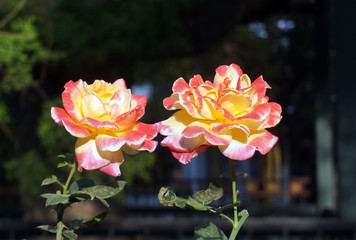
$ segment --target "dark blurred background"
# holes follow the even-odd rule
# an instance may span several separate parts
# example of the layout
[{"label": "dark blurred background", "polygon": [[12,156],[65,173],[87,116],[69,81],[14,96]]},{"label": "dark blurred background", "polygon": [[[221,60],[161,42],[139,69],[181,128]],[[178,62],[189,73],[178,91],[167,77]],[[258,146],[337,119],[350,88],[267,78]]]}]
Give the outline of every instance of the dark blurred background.
[{"label": "dark blurred background", "polygon": [[[241,208],[248,208],[250,215],[239,235],[241,239],[356,239],[356,123],[356,82],[354,78],[356,47],[356,2],[351,0],[235,0],[89,0],[0,0],[0,150],[1,156],[0,173],[0,239],[48,239],[47,235],[35,230],[36,225],[55,221],[55,213],[44,207],[44,202],[37,196],[51,189],[39,187],[42,179],[54,173],[64,178],[68,172],[56,168],[59,161],[56,155],[74,151],[75,138],[54,123],[50,116],[50,106],[62,107],[60,96],[67,81],[82,79],[90,83],[99,78],[111,82],[122,77],[135,94],[147,94],[149,99],[143,122],[152,123],[164,120],[172,114],[163,108],[162,100],[171,94],[171,85],[180,76],[187,80],[195,74],[201,74],[204,80],[213,80],[216,67],[236,63],[254,80],[261,74],[273,89],[266,91],[271,100],[282,104],[283,120],[271,132],[279,137],[279,142],[265,157],[257,153],[252,159],[235,163],[238,173],[248,173],[248,177],[239,179]],[[111,201],[111,208],[106,223],[81,231],[82,239],[192,239],[194,226],[211,219],[229,233],[229,225],[210,215],[161,207],[156,199],[160,186],[169,186],[182,196],[187,196],[197,190],[206,188],[209,181],[229,170],[227,160],[214,148],[186,165],[180,165],[167,149],[158,147],[154,154],[145,153],[126,157],[120,178],[130,182],[123,194]],[[88,203],[69,212],[68,217],[92,217],[103,209],[96,203]],[[98,171],[84,172],[80,175],[92,178],[98,183],[116,180]],[[225,186],[227,196],[217,204],[230,202],[229,186]]]}]

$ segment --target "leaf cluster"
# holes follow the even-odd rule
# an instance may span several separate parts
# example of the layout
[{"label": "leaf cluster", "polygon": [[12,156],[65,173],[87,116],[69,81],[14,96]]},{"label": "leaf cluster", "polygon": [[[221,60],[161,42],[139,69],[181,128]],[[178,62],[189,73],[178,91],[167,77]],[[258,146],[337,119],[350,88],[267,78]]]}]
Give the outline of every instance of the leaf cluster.
[{"label": "leaf cluster", "polygon": [[159,200],[162,205],[171,207],[176,206],[180,208],[184,208],[187,206],[199,211],[208,211],[213,210],[215,212],[214,207],[207,205],[214,201],[220,199],[223,195],[223,191],[222,187],[215,182],[209,184],[207,189],[199,191],[193,194],[193,197],[189,196],[187,199],[180,197],[176,196],[176,195],[173,191],[166,187],[162,187],[159,192],[158,197]]},{"label": "leaf cluster", "polygon": [[[68,194],[63,194],[59,192],[55,193],[45,193],[40,196],[46,199],[45,207],[54,206],[60,204],[64,204],[69,205],[76,202],[81,202],[94,199],[98,200],[107,207],[109,207],[109,205],[105,199],[107,199],[116,195],[124,189],[126,182],[122,181],[117,181],[113,186],[97,185],[90,179],[83,178],[79,180],[72,183],[69,189]],[[43,180],[42,185],[46,185],[54,183],[59,183],[57,177],[54,175]]]},{"label": "leaf cluster", "polygon": [[[68,228],[63,230],[63,236],[71,240],[75,240],[79,237],[78,236],[74,231],[80,229],[78,228],[87,227],[95,223],[97,223],[101,221],[105,218],[107,213],[105,212],[99,214],[90,220],[89,221],[85,221],[82,219],[74,219],[68,223]],[[48,225],[41,225],[36,228],[43,230],[44,231],[45,231],[56,234],[57,232],[57,228],[56,226]]]},{"label": "leaf cluster", "polygon": [[[126,185],[126,181],[117,181],[109,185],[95,185],[94,181],[87,178],[83,178],[73,182],[69,185],[70,180],[76,167],[76,164],[72,162],[75,158],[74,154],[63,154],[63,155],[58,156],[64,160],[58,164],[58,168],[68,167],[72,169],[72,171],[66,183],[62,183],[56,175],[51,175],[43,180],[41,186],[45,186],[55,184],[59,185],[63,191],[58,190],[56,193],[45,193],[40,196],[46,199],[45,206],[56,206],[57,215],[60,220],[62,219],[65,209],[75,203],[84,202],[88,200],[97,200],[107,207],[110,207],[106,200],[116,195],[122,191]],[[61,229],[63,236],[71,240],[77,239],[77,234],[75,234],[75,230],[102,221],[106,215],[106,211],[96,216],[92,219],[88,221],[84,221],[83,219],[75,219],[71,221],[65,229]],[[56,226],[46,225],[40,225],[38,228],[51,233],[57,233],[58,229]]]},{"label": "leaf cluster", "polygon": [[[217,209],[213,207],[208,205],[212,202],[219,199],[223,196],[223,191],[222,187],[215,182],[209,184],[208,189],[197,191],[199,192],[194,193],[192,197],[190,196],[186,199],[177,196],[173,191],[166,187],[162,187],[158,195],[159,200],[162,205],[171,207],[174,206],[181,208],[188,207],[192,208],[198,211],[208,211],[219,215],[225,218],[230,219],[222,213],[222,210],[229,209],[239,204],[237,203],[228,205]],[[223,231],[218,228],[217,226],[210,222],[208,222],[199,226],[195,228],[194,235],[194,239],[199,240],[204,240],[208,239],[213,240],[227,240],[227,238]]]}]

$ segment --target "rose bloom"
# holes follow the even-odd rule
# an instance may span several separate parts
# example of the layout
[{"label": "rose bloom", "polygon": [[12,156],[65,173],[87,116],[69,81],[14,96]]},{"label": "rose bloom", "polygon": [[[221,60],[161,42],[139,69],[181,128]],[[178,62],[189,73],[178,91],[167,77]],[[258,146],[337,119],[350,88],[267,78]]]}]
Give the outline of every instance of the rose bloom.
[{"label": "rose bloom", "polygon": [[98,169],[112,176],[117,176],[121,175],[119,166],[124,161],[123,152],[130,154],[135,154],[142,150],[147,150],[151,152],[156,148],[158,142],[151,140],[156,136],[157,132],[156,126],[142,123],[137,121],[144,115],[145,108],[147,101],[147,97],[143,95],[132,95],[130,89],[127,89],[124,79],[118,79],[113,84],[105,82],[104,80],[95,80],[93,84],[88,85],[85,81],[79,80],[76,82],[70,81],[65,84],[65,89],[62,95],[64,109],[52,107],[51,112],[51,116],[58,125],[63,125],[70,134],[78,138],[75,147],[75,153],[78,163],[78,171],[83,169],[90,170]]},{"label": "rose bloom", "polygon": [[178,110],[170,118],[157,124],[159,132],[166,136],[160,144],[169,148],[174,156],[182,163],[189,163],[191,159],[205,151],[211,146],[217,146],[224,156],[234,160],[245,160],[253,156],[256,150],[265,155],[277,142],[278,138],[270,133],[266,129],[274,126],[280,122],[281,116],[281,106],[273,102],[268,102],[268,98],[265,94],[269,85],[260,76],[251,84],[250,78],[235,64],[228,66],[224,65],[217,68],[213,83],[209,81],[204,81],[199,74],[190,79],[189,84],[182,78],[177,79],[173,85],[173,95],[164,99],[163,104],[167,110]]}]

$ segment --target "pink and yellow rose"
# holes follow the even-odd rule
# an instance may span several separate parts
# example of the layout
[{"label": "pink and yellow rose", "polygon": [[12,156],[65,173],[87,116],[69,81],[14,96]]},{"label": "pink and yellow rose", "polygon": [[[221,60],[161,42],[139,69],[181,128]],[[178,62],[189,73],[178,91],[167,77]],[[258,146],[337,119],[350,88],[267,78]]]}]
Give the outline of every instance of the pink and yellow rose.
[{"label": "pink and yellow rose", "polygon": [[256,150],[265,155],[277,142],[278,138],[265,129],[276,126],[281,120],[281,106],[273,102],[268,102],[268,98],[265,94],[269,85],[263,80],[261,76],[252,83],[247,75],[243,73],[239,66],[234,63],[229,66],[224,65],[217,68],[215,77],[213,82],[203,80],[199,74],[190,79],[189,84],[182,78],[177,79],[172,86],[173,94],[169,97],[165,98],[163,102],[164,106],[167,110],[179,110],[169,118],[157,124],[159,132],[166,136],[160,144],[169,148],[174,156],[182,163],[189,163],[191,159],[205,151],[211,146],[217,146],[224,156],[234,160],[245,160],[253,156]]},{"label": "pink and yellow rose", "polygon": [[78,138],[75,147],[75,152],[78,163],[78,168],[81,172],[82,168],[89,170],[99,169],[112,176],[117,176],[121,175],[119,166],[124,161],[123,152],[130,154],[135,154],[143,150],[147,150],[151,152],[156,148],[158,142],[151,140],[157,135],[157,130],[155,125],[146,124],[138,121],[144,114],[147,101],[147,97],[143,95],[132,95],[130,89],[127,89],[124,79],[118,79],[113,84],[100,80],[95,80],[93,84],[88,85],[85,81],[79,80],[75,82],[70,81],[65,84],[65,89],[62,95],[64,109],[52,107],[51,112],[51,116],[58,125],[63,125],[70,134]]}]

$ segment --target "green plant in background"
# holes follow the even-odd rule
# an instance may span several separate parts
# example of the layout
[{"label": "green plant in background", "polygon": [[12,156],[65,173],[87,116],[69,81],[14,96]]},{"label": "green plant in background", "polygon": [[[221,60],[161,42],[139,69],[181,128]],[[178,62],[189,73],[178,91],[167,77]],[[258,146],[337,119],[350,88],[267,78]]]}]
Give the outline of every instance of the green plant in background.
[{"label": "green plant in background", "polygon": [[[68,135],[64,129],[56,127],[48,112],[51,106],[60,105],[60,98],[51,98],[40,85],[49,81],[42,72],[43,65],[49,60],[56,63],[65,56],[64,50],[53,50],[44,46],[39,35],[39,23],[43,23],[43,16],[34,16],[34,11],[28,10],[35,5],[33,1],[21,0],[15,3],[9,1],[0,3],[1,8],[0,12],[5,16],[0,21],[0,131],[1,151],[5,163],[1,166],[5,173],[1,178],[15,185],[20,192],[34,197],[41,191],[38,187],[43,177],[52,173],[59,175],[64,174],[63,169],[56,168],[56,161],[53,157],[61,153],[73,151],[75,139]],[[150,177],[147,169],[154,164],[154,156],[147,156],[147,162],[140,156],[129,156],[127,162],[128,174],[124,177],[128,179],[142,178],[146,181]],[[93,170],[87,175],[98,181],[107,180],[108,176],[104,176]],[[137,159],[143,164],[134,172],[134,167],[130,167]],[[32,112],[32,101],[39,102],[37,111]],[[32,204],[31,198],[24,198],[25,202]],[[31,176],[31,182],[21,176]],[[29,122],[27,118],[31,118],[34,122]],[[36,177],[32,174],[36,170]]]},{"label": "green plant in background", "polygon": [[[35,20],[34,16],[18,16],[19,12],[25,7],[26,0],[19,0],[5,15],[0,22],[0,107],[0,130],[3,134],[0,140],[2,143],[0,149],[5,160],[2,167],[6,170],[5,176],[10,180],[14,180],[18,185],[20,191],[32,194],[38,194],[38,188],[34,185],[40,183],[41,174],[46,174],[46,167],[41,161],[42,155],[37,150],[24,147],[22,134],[20,133],[22,129],[18,124],[18,118],[26,119],[28,116],[21,116],[22,111],[19,105],[24,101],[16,96],[23,96],[35,81],[34,72],[35,67],[45,59],[46,51],[39,38],[37,30],[34,24]],[[29,181],[23,178],[23,176],[32,176],[33,181]],[[38,173],[33,176],[33,172]]]},{"label": "green plant in background", "polygon": [[20,91],[29,86],[33,80],[32,72],[35,65],[45,58],[45,50],[38,37],[37,31],[34,25],[34,17],[28,17],[24,19],[16,19],[10,22],[8,28],[4,31],[0,31],[0,72],[2,76],[2,80],[0,86],[0,94],[8,94],[15,91]]},{"label": "green plant in background", "polygon": [[128,182],[128,185],[133,184],[135,179],[138,179],[143,181],[148,184],[150,184],[152,180],[151,170],[154,165],[156,161],[156,154],[154,153],[143,152],[137,155],[125,155],[125,163],[122,167],[122,168],[125,173],[125,175],[123,175],[123,179]]}]

